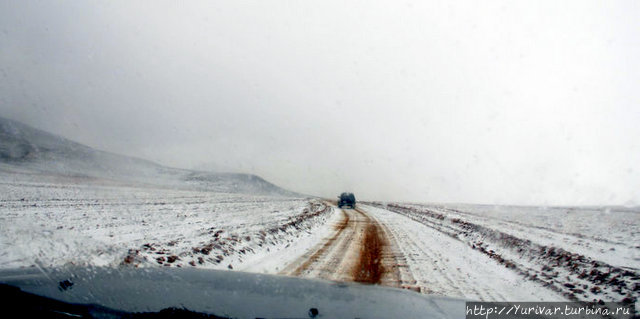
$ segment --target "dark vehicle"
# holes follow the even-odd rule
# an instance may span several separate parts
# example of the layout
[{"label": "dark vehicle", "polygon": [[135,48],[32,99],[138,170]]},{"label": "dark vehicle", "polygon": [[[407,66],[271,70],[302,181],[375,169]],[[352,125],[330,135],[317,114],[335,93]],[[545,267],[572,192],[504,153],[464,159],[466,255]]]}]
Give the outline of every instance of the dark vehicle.
[{"label": "dark vehicle", "polygon": [[338,205],[339,208],[346,207],[355,208],[356,204],[356,200],[354,194],[352,193],[345,193],[347,192],[343,193],[339,196]]}]

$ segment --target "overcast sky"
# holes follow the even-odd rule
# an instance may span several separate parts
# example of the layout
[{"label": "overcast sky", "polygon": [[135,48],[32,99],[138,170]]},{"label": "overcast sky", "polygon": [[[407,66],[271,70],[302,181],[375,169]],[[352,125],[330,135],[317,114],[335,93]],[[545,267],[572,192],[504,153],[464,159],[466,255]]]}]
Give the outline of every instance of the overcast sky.
[{"label": "overcast sky", "polygon": [[169,166],[255,173],[283,187],[300,192],[333,197],[349,189],[360,199],[513,204],[640,204],[640,1],[357,1],[242,2],[234,1],[0,1],[0,115],[61,135],[96,148],[149,159]]}]

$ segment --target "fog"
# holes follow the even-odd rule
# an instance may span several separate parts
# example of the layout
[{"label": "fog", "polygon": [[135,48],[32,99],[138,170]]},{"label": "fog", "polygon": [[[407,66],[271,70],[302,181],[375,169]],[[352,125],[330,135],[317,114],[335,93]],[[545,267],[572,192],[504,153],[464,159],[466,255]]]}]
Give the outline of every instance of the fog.
[{"label": "fog", "polygon": [[424,202],[458,202],[500,204],[573,205],[609,204],[640,205],[640,18],[640,5],[633,1],[546,1],[526,2],[500,1],[360,2],[324,1],[320,2],[116,1],[1,1],[0,6],[0,116],[11,118],[99,149],[140,157],[175,167],[253,173],[289,190],[330,197],[349,189],[360,199]]}]

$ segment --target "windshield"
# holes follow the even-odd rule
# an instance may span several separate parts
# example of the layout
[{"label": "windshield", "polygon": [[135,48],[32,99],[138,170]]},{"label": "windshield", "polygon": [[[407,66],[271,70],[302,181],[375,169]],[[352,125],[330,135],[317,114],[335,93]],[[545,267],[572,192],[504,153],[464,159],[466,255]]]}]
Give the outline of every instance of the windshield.
[{"label": "windshield", "polygon": [[[235,311],[255,311],[253,317],[309,317],[311,307],[327,318],[326,308],[362,310],[367,299],[375,301],[411,311],[423,300],[502,302],[618,302],[640,308],[640,125],[640,63],[640,9],[636,3],[623,1],[514,2],[384,1],[361,2],[73,1],[62,2],[4,1],[0,3],[0,283],[73,304],[98,304],[114,311],[151,312],[174,308],[238,318]],[[127,297],[119,290],[108,290],[113,297],[101,299],[100,286],[127,287],[125,277],[141,297]],[[348,299],[338,290],[323,304],[321,283],[347,285]],[[172,281],[176,291],[163,295],[153,281]],[[31,282],[16,281],[16,271],[25,276],[42,276],[41,288]],[[269,304],[300,304],[300,308],[268,312]],[[219,284],[230,277],[246,283],[242,287]],[[229,306],[237,300],[254,300],[246,307]],[[366,314],[382,317],[373,304]],[[203,301],[207,295],[225,299]]]}]

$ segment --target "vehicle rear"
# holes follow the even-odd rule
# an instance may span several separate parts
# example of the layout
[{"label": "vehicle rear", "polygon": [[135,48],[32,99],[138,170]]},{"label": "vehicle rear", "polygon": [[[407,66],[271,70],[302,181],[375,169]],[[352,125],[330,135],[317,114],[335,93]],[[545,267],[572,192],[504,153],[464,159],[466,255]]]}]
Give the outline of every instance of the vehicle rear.
[{"label": "vehicle rear", "polygon": [[351,208],[355,208],[356,206],[356,201],[355,197],[353,193],[345,193],[347,192],[343,193],[339,196],[338,205],[339,208],[347,207]]}]

